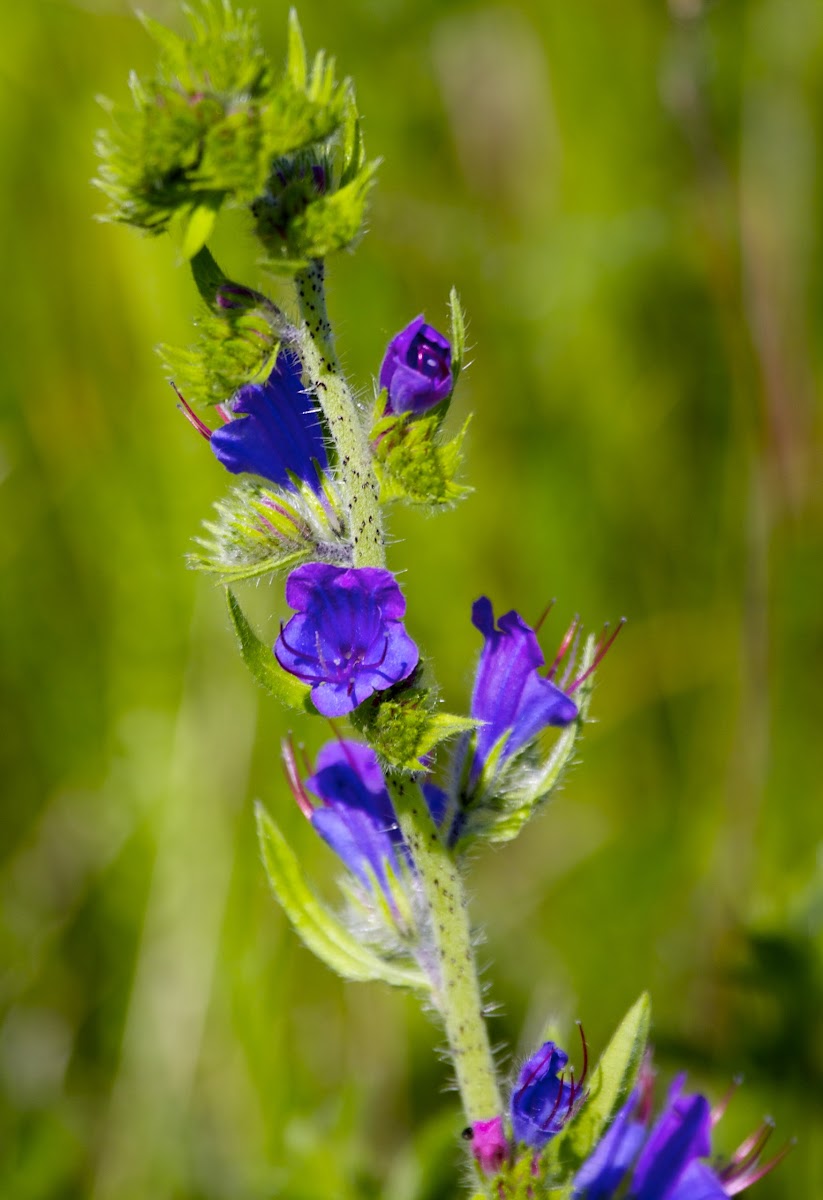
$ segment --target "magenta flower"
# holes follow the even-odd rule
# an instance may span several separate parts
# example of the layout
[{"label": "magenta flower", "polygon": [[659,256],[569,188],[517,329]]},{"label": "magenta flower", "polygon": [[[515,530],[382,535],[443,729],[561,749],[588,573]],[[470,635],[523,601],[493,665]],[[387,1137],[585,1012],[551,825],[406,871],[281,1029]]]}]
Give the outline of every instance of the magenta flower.
[{"label": "magenta flower", "polygon": [[392,573],[382,568],[346,568],[320,563],[308,563],[292,571],[286,585],[286,601],[297,612],[282,629],[273,649],[277,660],[284,669],[311,686],[311,698],[318,711],[331,718],[346,715],[375,693],[407,679],[419,661],[418,649],[403,627],[405,600]]},{"label": "magenta flower", "polygon": [[421,314],[390,340],[380,369],[379,387],[388,391],[385,414],[421,414],[445,400],[452,390],[451,346],[448,339],[427,323]]}]

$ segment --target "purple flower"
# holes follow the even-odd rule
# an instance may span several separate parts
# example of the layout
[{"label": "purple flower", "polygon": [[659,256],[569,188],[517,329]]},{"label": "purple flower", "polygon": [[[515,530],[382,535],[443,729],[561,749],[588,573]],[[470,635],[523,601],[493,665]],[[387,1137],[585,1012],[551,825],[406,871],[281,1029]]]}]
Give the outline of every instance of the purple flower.
[{"label": "purple flower", "polygon": [[650,1131],[652,1073],[645,1069],[638,1087],[632,1094],[575,1178],[573,1200],[612,1200],[619,1195],[631,1200],[723,1200],[744,1190],[773,1168],[786,1152],[782,1152],[766,1165],[758,1161],[770,1132],[768,1123],[745,1141],[726,1166],[712,1166],[706,1161],[711,1153],[711,1128],[723,1113],[713,1113],[706,1098],[699,1094],[687,1094],[683,1091],[685,1076],[679,1076],[672,1084],[664,1109]]},{"label": "purple flower", "polygon": [[576,1097],[580,1094],[572,1076],[566,1084],[565,1071],[569,1056],[549,1040],[523,1065],[511,1097],[510,1108],[513,1134],[516,1142],[524,1143],[536,1150],[540,1149],[561,1130],[573,1111]]},{"label": "purple flower", "polygon": [[537,673],[546,664],[534,631],[514,610],[502,615],[496,626],[491,601],[483,596],[472,606],[472,623],[486,638],[477,669],[471,705],[471,717],[485,722],[478,731],[471,780],[475,783],[492,749],[504,735],[508,734],[501,755],[500,764],[513,755],[548,726],[564,726],[576,719],[579,710],[570,696],[548,678]]},{"label": "purple flower", "polygon": [[403,627],[405,600],[392,573],[382,568],[344,568],[322,563],[308,563],[292,571],[286,585],[286,601],[297,612],[282,629],[273,649],[279,663],[286,670],[312,686],[311,697],[316,709],[327,717],[345,716],[377,691],[385,689],[408,678],[419,661],[418,649]]},{"label": "purple flower", "polygon": [[445,400],[452,390],[451,347],[448,339],[431,326],[426,324],[422,315],[416,318],[389,342],[380,370],[379,387],[388,391],[385,414],[421,414]]},{"label": "purple flower", "polygon": [[319,473],[328,469],[328,457],[317,410],[303,388],[300,361],[292,352],[281,352],[265,384],[248,384],[240,388],[226,406],[232,417],[225,425],[209,433],[210,445],[216,457],[231,472],[257,475],[281,487],[294,489],[293,475],[318,492],[321,486]]},{"label": "purple flower", "polygon": [[[288,743],[284,744],[284,758],[293,792],[299,805],[318,833],[366,888],[371,888],[376,883],[391,901],[389,875],[399,876],[401,863],[409,866],[410,859],[376,755],[369,746],[350,740],[330,742],[318,753],[314,773],[302,782],[297,769],[293,747]],[[423,792],[435,822],[442,820],[445,796],[438,788],[423,783]],[[306,791],[312,793],[319,803],[313,803]]]}]

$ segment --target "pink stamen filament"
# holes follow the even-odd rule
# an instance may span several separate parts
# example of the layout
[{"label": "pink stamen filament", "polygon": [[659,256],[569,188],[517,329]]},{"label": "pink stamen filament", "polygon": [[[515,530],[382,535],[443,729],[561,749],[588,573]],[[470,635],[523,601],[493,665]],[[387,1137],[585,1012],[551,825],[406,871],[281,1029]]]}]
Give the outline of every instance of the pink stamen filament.
[{"label": "pink stamen filament", "polygon": [[293,740],[289,737],[282,741],[282,756],[286,774],[293,795],[299,807],[305,816],[310,819],[314,811],[314,807],[305,789],[298,770]]},{"label": "pink stamen filament", "polygon": [[188,421],[206,440],[210,440],[212,435],[212,431],[200,418],[194,411],[185,399],[173,381],[170,381],[171,385],[177,396],[180,403],[179,407]]},{"label": "pink stamen filament", "polygon": [[578,1021],[576,1023],[578,1027],[582,1045],[583,1060],[581,1073],[577,1086],[581,1088],[587,1076],[588,1068],[588,1051],[587,1042],[582,1024],[582,1022]]},{"label": "pink stamen filament", "polygon": [[[737,1194],[750,1187],[768,1174],[779,1165],[795,1145],[794,1141],[790,1141],[771,1159],[766,1163],[729,1180],[723,1179],[723,1185],[727,1195],[732,1196]],[[755,1163],[751,1167],[755,1168]]]},{"label": "pink stamen filament", "polygon": [[551,680],[555,675],[567,653],[574,639],[580,624],[580,617],[576,615],[572,622],[562,640],[556,656],[547,673],[547,678]]},{"label": "pink stamen filament", "polygon": [[534,632],[537,633],[545,621],[551,610],[556,602],[556,597],[548,603],[534,626]]},{"label": "pink stamen filament", "polygon": [[711,1109],[711,1120],[712,1126],[716,1126],[722,1118],[727,1110],[731,1100],[742,1083],[742,1076],[736,1076],[733,1080],[726,1093],[716,1105]]},{"label": "pink stamen filament", "polygon": [[626,622],[626,618],[621,618],[613,632],[608,637],[605,630],[595,651],[593,662],[574,682],[567,690],[567,695],[572,695],[595,670],[599,665],[614,642]]},{"label": "pink stamen filament", "polygon": [[773,1123],[769,1120],[765,1120],[738,1148],[732,1157],[729,1169],[733,1171],[752,1165],[762,1152],[773,1131]]}]

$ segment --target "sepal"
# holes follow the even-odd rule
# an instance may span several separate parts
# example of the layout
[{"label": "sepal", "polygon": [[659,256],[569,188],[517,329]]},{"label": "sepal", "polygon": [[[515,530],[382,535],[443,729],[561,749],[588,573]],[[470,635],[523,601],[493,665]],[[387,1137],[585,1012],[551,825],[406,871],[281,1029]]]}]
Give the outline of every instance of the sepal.
[{"label": "sepal", "polygon": [[[376,418],[370,436],[374,449],[374,465],[380,484],[381,502],[400,501],[416,505],[452,505],[470,493],[472,488],[454,482],[462,462],[462,446],[471,417],[467,418],[461,429],[453,439],[444,442],[440,435],[443,416],[439,409],[420,417],[409,414],[390,414]],[[376,412],[381,413],[385,405],[384,392],[377,399]]]},{"label": "sepal", "polygon": [[242,657],[253,677],[272,696],[291,709],[312,713],[316,710],[310,701],[310,688],[282,669],[273,655],[271,647],[259,639],[249,623],[231,589],[227,588],[226,593],[229,612],[235,632],[238,638]]},{"label": "sepal", "polygon": [[233,488],[225,498],[215,504],[218,519],[204,523],[207,536],[197,539],[199,549],[189,556],[189,566],[211,573],[227,583],[266,576],[278,571],[290,571],[302,563],[310,561],[330,563],[339,566],[351,566],[351,547],[347,537],[343,509],[334,487],[327,476],[319,475],[320,495],[294,475],[292,490],[245,481]]},{"label": "sepal", "polygon": [[426,757],[443,741],[476,728],[477,722],[469,718],[448,713],[435,711],[433,694],[422,688],[411,688],[399,696],[385,699],[375,698],[359,706],[352,715],[352,723],[362,734],[385,763],[395,770],[413,772],[427,769]]},{"label": "sepal", "polygon": [[165,368],[194,407],[226,402],[243,384],[266,381],[274,364],[280,344],[292,345],[296,339],[296,332],[279,308],[264,294],[230,280],[222,271],[206,247],[202,247],[190,261],[192,276],[205,305],[197,322],[197,341],[188,348],[161,346],[160,352]]},{"label": "sepal", "polygon": [[[545,804],[561,782],[566,770],[574,760],[577,744],[587,718],[594,681],[593,673],[584,680],[575,696],[578,712],[577,718],[563,729],[547,754],[541,754],[540,739],[528,744],[500,766],[509,732],[504,733],[486,757],[480,779],[473,789],[470,802],[458,813],[455,846],[459,854],[476,842],[505,843],[515,838],[534,813]],[[456,756],[454,790],[457,795],[465,794],[465,775],[473,759],[471,740],[467,738]],[[592,666],[597,648],[596,638],[588,637],[579,664],[581,674]]]},{"label": "sepal", "polygon": [[318,900],[304,879],[297,857],[278,827],[259,802],[256,807],[258,836],[265,869],[273,892],[295,930],[309,949],[329,967],[344,978],[353,981],[381,980],[391,985],[427,991],[430,985],[425,975],[415,966],[389,960],[362,943],[337,916]]}]

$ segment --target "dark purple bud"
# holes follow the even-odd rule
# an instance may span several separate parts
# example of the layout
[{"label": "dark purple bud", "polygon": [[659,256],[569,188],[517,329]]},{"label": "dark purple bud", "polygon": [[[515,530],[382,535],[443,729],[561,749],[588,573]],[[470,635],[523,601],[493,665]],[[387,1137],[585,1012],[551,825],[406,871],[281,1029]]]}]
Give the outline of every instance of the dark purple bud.
[{"label": "dark purple bud", "polygon": [[292,352],[282,352],[265,384],[250,384],[242,386],[226,406],[233,418],[211,434],[210,444],[218,460],[231,472],[253,474],[287,489],[294,489],[292,474],[318,492],[321,486],[319,473],[328,469],[328,457],[317,409],[303,387],[300,360]]},{"label": "dark purple bud", "polygon": [[422,315],[416,318],[389,342],[380,370],[379,387],[388,391],[385,414],[421,414],[446,399],[452,390],[451,347],[448,339],[431,326],[426,324]]},{"label": "dark purple bud", "polygon": [[569,1057],[551,1041],[543,1044],[537,1052],[523,1065],[511,1097],[511,1120],[515,1140],[538,1150],[562,1129],[574,1109],[577,1092],[573,1080],[565,1082],[565,1070]]},{"label": "dark purple bud", "polygon": [[312,687],[311,698],[319,712],[332,718],[346,715],[375,693],[408,678],[418,663],[419,651],[402,624],[406,602],[392,573],[382,568],[344,568],[321,563],[308,563],[291,572],[286,585],[286,600],[296,613],[281,631],[273,650],[282,667]]}]

